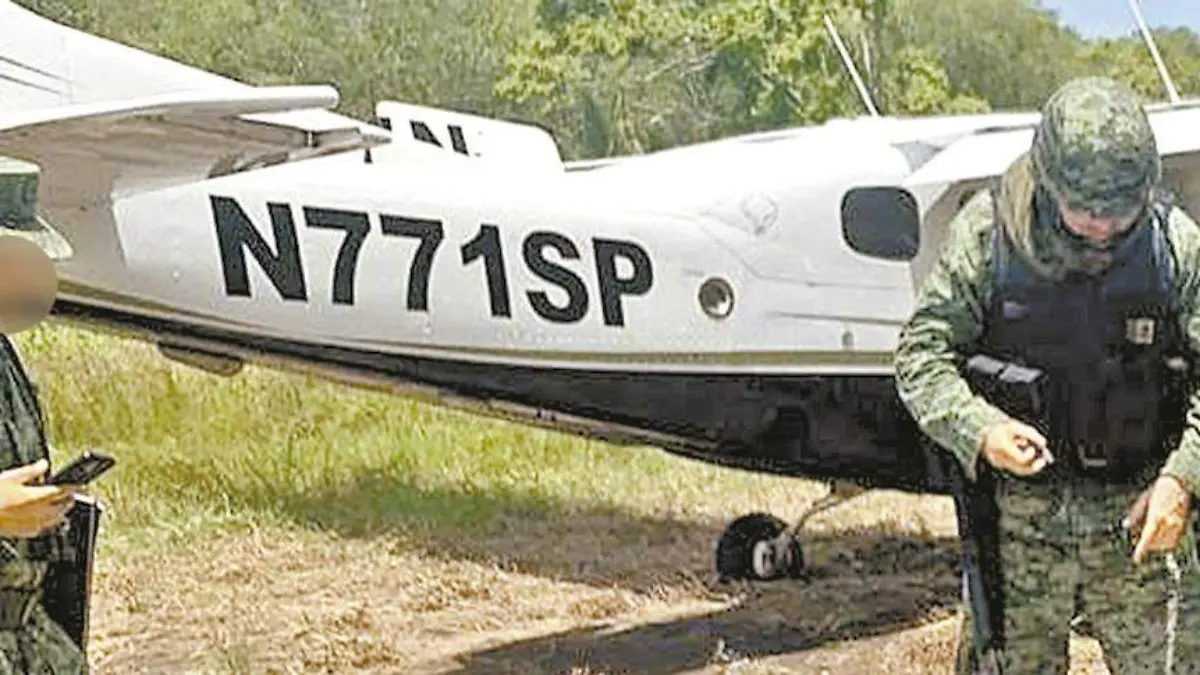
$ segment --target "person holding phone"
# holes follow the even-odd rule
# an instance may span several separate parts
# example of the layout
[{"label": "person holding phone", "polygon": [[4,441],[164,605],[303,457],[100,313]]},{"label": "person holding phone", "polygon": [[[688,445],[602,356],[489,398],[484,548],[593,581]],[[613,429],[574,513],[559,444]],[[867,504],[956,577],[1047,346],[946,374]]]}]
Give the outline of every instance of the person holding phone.
[{"label": "person holding phone", "polygon": [[36,462],[0,472],[0,538],[17,539],[31,539],[62,525],[73,503],[74,491],[73,486],[40,485],[49,468],[49,460],[41,459]]},{"label": "person holding phone", "polygon": [[64,525],[78,486],[45,484],[49,467],[48,446],[37,396],[9,337],[37,324],[49,314],[58,286],[53,259],[64,258],[69,247],[36,213],[37,167],[0,158],[0,674],[72,674],[89,672],[85,655],[65,630],[49,616],[43,605],[43,583],[51,566],[73,558]]}]

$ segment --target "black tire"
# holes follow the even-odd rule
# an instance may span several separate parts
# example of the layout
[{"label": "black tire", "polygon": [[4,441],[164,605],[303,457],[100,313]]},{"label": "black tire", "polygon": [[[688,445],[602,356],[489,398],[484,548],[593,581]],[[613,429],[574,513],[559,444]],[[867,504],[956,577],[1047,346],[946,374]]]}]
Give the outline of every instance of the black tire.
[{"label": "black tire", "polygon": [[740,580],[771,581],[786,578],[801,578],[804,567],[803,551],[799,541],[794,537],[789,537],[790,563],[785,569],[778,569],[768,576],[763,577],[756,573],[754,565],[754,551],[756,544],[775,539],[788,530],[787,523],[772,515],[761,513],[752,513],[733,520],[717,541],[715,560],[717,575],[721,583]]}]

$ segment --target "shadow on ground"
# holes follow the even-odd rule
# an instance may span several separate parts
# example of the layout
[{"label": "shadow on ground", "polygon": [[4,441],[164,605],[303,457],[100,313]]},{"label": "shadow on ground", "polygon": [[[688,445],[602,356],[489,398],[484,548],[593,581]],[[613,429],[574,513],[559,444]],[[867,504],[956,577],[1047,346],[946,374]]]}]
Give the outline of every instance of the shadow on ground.
[{"label": "shadow on ground", "polygon": [[949,615],[959,598],[958,545],[954,538],[925,538],[875,531],[803,535],[808,578],[759,586],[740,602],[729,600],[739,589],[712,585],[714,544],[725,522],[635,514],[615,508],[582,505],[533,495],[520,489],[468,492],[430,491],[385,478],[365,478],[335,494],[280,496],[289,516],[307,524],[357,538],[400,532],[406,547],[437,557],[480,562],[546,578],[653,595],[666,586],[684,586],[690,596],[718,602],[725,608],[697,615],[630,625],[607,625],[558,633],[469,653],[435,670],[464,675],[535,673],[628,673],[663,675],[696,671],[723,660],[785,655],[796,656],[827,643],[898,631]]},{"label": "shadow on ground", "polygon": [[[641,595],[611,612],[605,603],[593,614],[585,601],[575,617],[588,626],[560,632],[563,622],[546,629],[525,616],[489,635],[468,633],[455,649],[439,648],[429,662],[408,672],[461,674],[558,673],[673,675],[698,671],[721,661],[778,656],[788,661],[814,659],[827,643],[892,633],[948,615],[958,600],[958,547],[955,538],[889,533],[885,524],[839,533],[806,533],[802,539],[809,564],[807,579],[759,586],[743,598],[738,588],[712,586],[713,547],[725,525],[724,518],[681,515],[555,498],[538,492],[538,482],[514,480],[508,487],[472,487],[430,489],[396,473],[382,472],[340,481],[324,490],[304,491],[287,484],[270,483],[237,493],[242,507],[346,538],[380,539],[400,552],[418,551],[433,559],[467,560],[547,579]],[[797,492],[820,496],[821,487],[797,480]],[[576,589],[563,589],[561,594],[545,593],[550,602],[579,595]],[[387,639],[408,640],[402,629]],[[781,517],[796,518],[800,513],[780,512]],[[801,666],[797,672],[821,672]]]},{"label": "shadow on ground", "polygon": [[[727,523],[715,520],[639,514],[609,506],[574,503],[529,492],[527,487],[454,491],[419,487],[397,477],[364,477],[331,491],[314,493],[279,491],[259,496],[255,507],[279,512],[299,523],[350,537],[398,536],[405,547],[436,558],[469,560],[550,579],[646,593],[666,585],[709,583],[713,577],[713,547]],[[807,557],[816,563],[814,584],[822,586],[848,572],[857,587],[877,576],[883,579],[895,569],[930,575],[944,584],[952,583],[957,565],[957,542],[951,538],[922,541],[907,535],[866,534],[802,535]],[[909,583],[920,585],[929,581],[913,579]],[[780,513],[785,519],[800,514]]]},{"label": "shadow on ground", "polygon": [[949,616],[958,598],[958,583],[954,572],[956,552],[945,542],[923,542],[900,537],[858,535],[813,542],[814,546],[833,547],[839,552],[814,569],[808,582],[781,582],[760,586],[751,598],[719,611],[658,622],[579,629],[479,651],[457,659],[457,664],[438,672],[464,675],[584,672],[614,674],[669,675],[699,671],[704,668],[741,659],[788,655],[792,658],[803,658],[803,652],[834,642],[891,633]]}]

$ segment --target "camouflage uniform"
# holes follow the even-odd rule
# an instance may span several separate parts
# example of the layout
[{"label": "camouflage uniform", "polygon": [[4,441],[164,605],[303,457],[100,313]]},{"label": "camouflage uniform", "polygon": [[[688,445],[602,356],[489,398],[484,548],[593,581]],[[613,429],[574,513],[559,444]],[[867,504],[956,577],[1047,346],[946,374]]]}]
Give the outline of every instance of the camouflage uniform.
[{"label": "camouflage uniform", "polygon": [[[35,674],[73,674],[89,672],[85,656],[64,630],[47,615],[40,601],[43,580],[51,562],[63,559],[71,553],[61,532],[52,532],[35,539],[0,539],[0,675]],[[48,458],[48,448],[36,393],[10,340],[0,334],[0,472]],[[62,257],[65,242],[36,216],[36,168],[0,159],[0,235],[17,234],[41,244],[53,258]]]},{"label": "camouflage uniform", "polygon": [[[1132,92],[1105,79],[1084,79],[1067,84],[1048,101],[1032,148],[1007,170],[994,191],[976,194],[952,223],[951,238],[920,292],[914,314],[902,330],[896,354],[896,374],[900,396],[924,432],[958,460],[968,481],[991,479],[998,513],[998,550],[1004,647],[998,658],[1003,673],[1067,673],[1070,621],[1081,612],[1089,617],[1113,675],[1125,673],[1200,673],[1200,572],[1191,528],[1172,556],[1152,554],[1141,567],[1131,561],[1134,543],[1120,525],[1133,501],[1160,473],[1180,479],[1195,502],[1200,485],[1200,395],[1184,401],[1191,411],[1175,420],[1181,431],[1162,461],[1118,482],[1092,481],[1063,469],[1065,450],[1051,433],[1046,435],[1057,462],[1034,478],[1021,478],[993,470],[979,454],[986,429],[1009,416],[995,403],[974,392],[959,370],[959,357],[977,346],[988,325],[988,294],[999,273],[993,255],[998,250],[1056,284],[1079,276],[1104,277],[1115,253],[1087,246],[1064,228],[1048,194],[1061,194],[1072,207],[1107,216],[1145,205],[1162,172],[1148,125]],[[1200,229],[1183,211],[1172,208],[1164,230],[1174,256],[1174,291],[1180,303],[1176,320],[1184,346],[1200,350]],[[958,672],[969,672],[974,658],[969,610],[960,644]],[[1154,211],[1144,211],[1135,232],[1148,228]]]}]

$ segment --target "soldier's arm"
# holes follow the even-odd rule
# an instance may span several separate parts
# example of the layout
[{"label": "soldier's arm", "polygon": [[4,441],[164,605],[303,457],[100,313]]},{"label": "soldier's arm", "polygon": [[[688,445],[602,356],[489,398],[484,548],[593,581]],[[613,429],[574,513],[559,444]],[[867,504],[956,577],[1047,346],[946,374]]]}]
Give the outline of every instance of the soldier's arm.
[{"label": "soldier's arm", "polygon": [[[1183,333],[1197,365],[1200,365],[1200,227],[1180,209],[1173,209],[1170,226],[1170,233],[1177,261],[1176,283],[1181,305],[1181,318]],[[1200,388],[1191,397],[1180,445],[1171,454],[1162,470],[1162,474],[1173,476],[1181,481],[1192,495],[1200,496]],[[1197,381],[1193,373],[1193,382]]]},{"label": "soldier's arm", "polygon": [[990,277],[988,259],[991,233],[992,211],[990,198],[986,191],[980,193],[960,212],[951,225],[951,235],[936,264],[921,286],[913,314],[901,330],[895,357],[895,370],[899,396],[923,432],[954,455],[962,464],[968,477],[974,481],[984,433],[990,425],[1008,418],[1004,413],[973,392],[958,370],[956,350],[977,338],[982,330],[983,294]]}]

